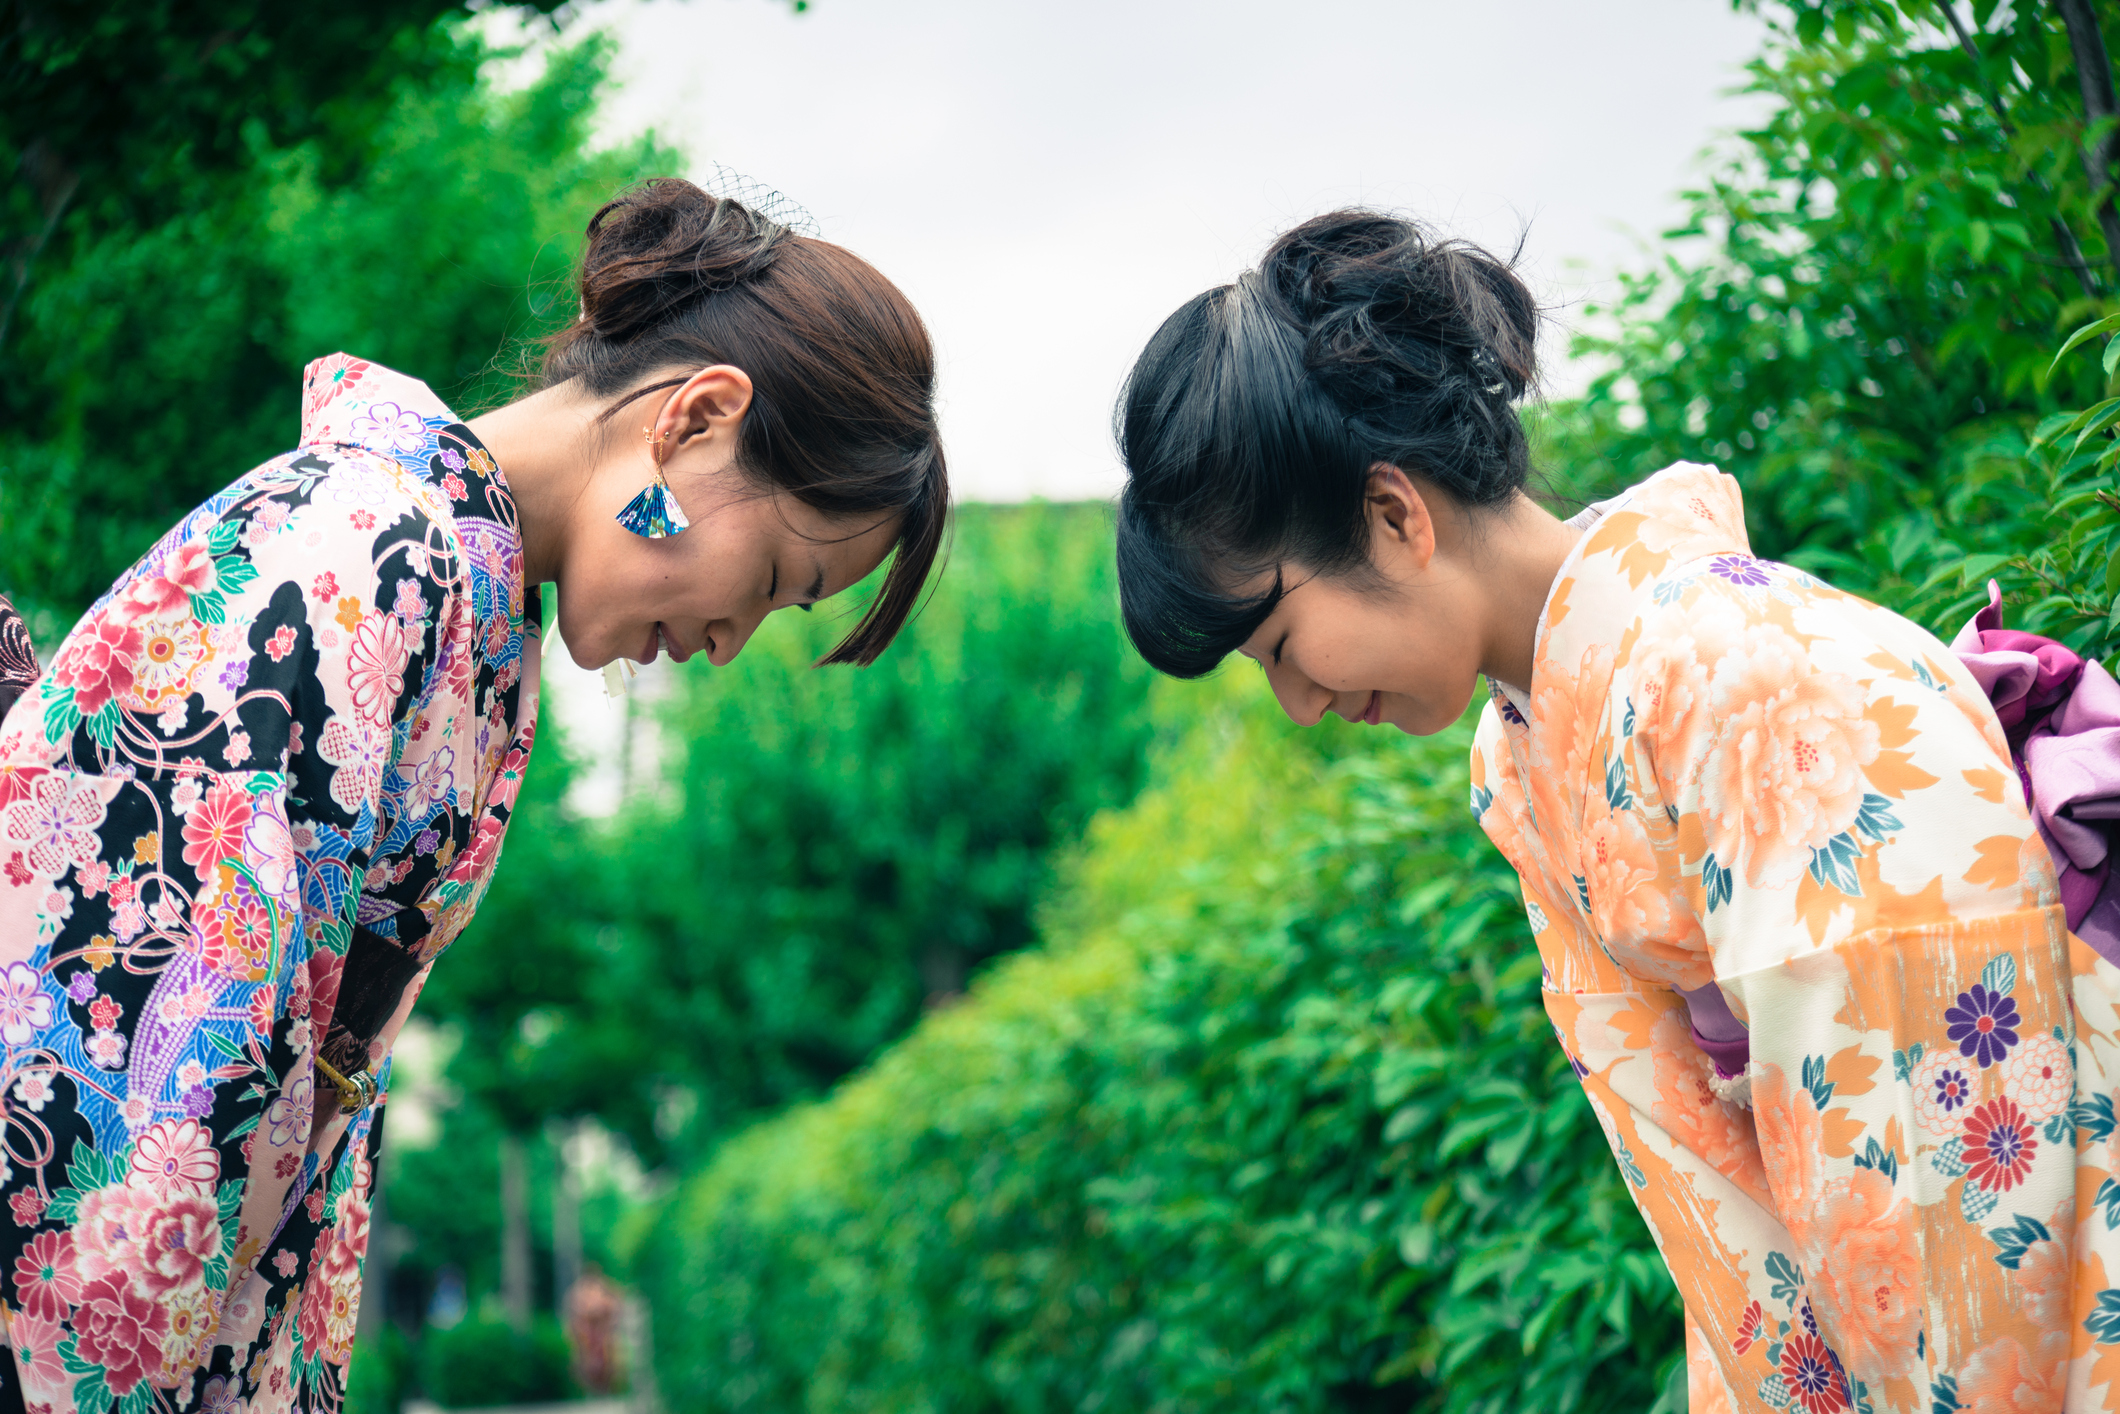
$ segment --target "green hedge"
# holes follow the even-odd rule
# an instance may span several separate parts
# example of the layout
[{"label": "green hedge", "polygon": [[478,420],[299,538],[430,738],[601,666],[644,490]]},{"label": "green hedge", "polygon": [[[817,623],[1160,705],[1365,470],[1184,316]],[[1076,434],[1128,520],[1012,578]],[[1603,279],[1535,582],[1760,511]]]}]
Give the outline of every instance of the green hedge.
[{"label": "green hedge", "polygon": [[1537,1002],[1538,972],[1509,873],[1466,812],[1465,728],[1425,741],[1349,728],[1295,734],[1248,673],[1225,675],[1220,690],[1166,684],[1165,720],[1191,712],[1194,724],[1154,765],[1150,788],[1132,807],[1099,820],[1044,920],[1044,949],[1011,959],[830,1100],[795,1110],[734,1140],[633,1230],[636,1272],[652,1302],[664,1398],[677,1411],[1468,1410],[1668,1409],[1682,1373],[1677,1299]]}]

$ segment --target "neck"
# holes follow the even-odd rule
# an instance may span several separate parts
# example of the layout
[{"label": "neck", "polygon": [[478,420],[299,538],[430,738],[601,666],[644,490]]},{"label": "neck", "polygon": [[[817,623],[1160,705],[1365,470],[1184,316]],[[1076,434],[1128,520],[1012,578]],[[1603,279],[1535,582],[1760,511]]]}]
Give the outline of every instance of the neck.
[{"label": "neck", "polygon": [[1521,493],[1484,528],[1481,573],[1490,586],[1487,638],[1480,671],[1506,684],[1528,693],[1533,673],[1539,627],[1553,582],[1581,534]]},{"label": "neck", "polygon": [[502,469],[517,510],[524,554],[526,586],[555,580],[564,558],[566,528],[570,513],[589,484],[609,428],[597,425],[598,405],[569,383],[552,387],[471,420],[468,425]]}]

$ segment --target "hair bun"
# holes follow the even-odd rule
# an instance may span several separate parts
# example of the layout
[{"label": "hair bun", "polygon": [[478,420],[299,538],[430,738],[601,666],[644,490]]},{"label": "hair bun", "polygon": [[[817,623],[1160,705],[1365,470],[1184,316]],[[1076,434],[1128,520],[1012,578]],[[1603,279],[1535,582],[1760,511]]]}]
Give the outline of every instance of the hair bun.
[{"label": "hair bun", "polygon": [[676,307],[709,293],[730,289],[756,277],[770,267],[791,230],[732,198],[718,197],[683,179],[663,178],[646,181],[605,205],[591,220],[579,284],[581,317],[604,339],[620,341],[665,322]]},{"label": "hair bun", "polygon": [[1268,251],[1259,271],[1269,298],[1305,338],[1304,366],[1370,439],[1413,452],[1422,471],[1471,504],[1502,499],[1524,483],[1527,467],[1522,433],[1511,404],[1535,386],[1539,307],[1509,263],[1466,241],[1440,238],[1417,221],[1377,212],[1348,209],[1312,219],[1281,236]]}]

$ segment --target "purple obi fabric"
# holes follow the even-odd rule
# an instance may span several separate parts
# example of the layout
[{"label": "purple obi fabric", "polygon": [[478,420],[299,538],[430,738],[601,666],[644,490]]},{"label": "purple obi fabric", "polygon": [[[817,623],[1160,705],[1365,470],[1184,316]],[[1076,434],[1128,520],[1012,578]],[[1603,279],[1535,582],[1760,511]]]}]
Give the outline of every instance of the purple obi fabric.
[{"label": "purple obi fabric", "polygon": [[1709,1058],[1722,1078],[1733,1079],[1743,1074],[1749,1062],[1749,1034],[1745,1024],[1737,1019],[1717,984],[1711,983],[1696,989],[1678,989],[1687,1002],[1691,1019],[1693,1040]]},{"label": "purple obi fabric", "polygon": [[2120,820],[2120,684],[2100,665],[2047,638],[2002,628],[1999,587],[1990,581],[1990,600],[1951,645],[1987,692],[2006,731],[2030,808],[2057,868],[2061,900],[2070,930],[2110,962],[2120,965],[2120,881],[2110,866],[2114,828]]},{"label": "purple obi fabric", "polygon": [[[2005,731],[2034,820],[2054,860],[2067,923],[2073,933],[2110,962],[2120,966],[2120,872],[2111,868],[2115,829],[2120,827],[2120,684],[2102,667],[2049,638],[2003,628],[1999,585],[1989,581],[1990,601],[1955,638],[1951,647],[1986,692]],[[1716,984],[1680,992],[1689,1006],[1693,1038],[1724,1079],[1741,1075],[1749,1062],[1749,1036]]]}]

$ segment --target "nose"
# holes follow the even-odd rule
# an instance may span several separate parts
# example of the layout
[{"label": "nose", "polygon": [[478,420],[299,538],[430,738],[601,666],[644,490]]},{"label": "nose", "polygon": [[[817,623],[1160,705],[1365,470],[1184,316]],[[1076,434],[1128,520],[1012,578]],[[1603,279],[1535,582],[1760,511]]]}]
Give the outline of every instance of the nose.
[{"label": "nose", "polygon": [[1299,726],[1312,726],[1320,722],[1333,703],[1333,692],[1286,665],[1269,669],[1269,681],[1284,713]]},{"label": "nose", "polygon": [[707,626],[707,638],[710,645],[707,654],[710,663],[717,667],[725,666],[736,658],[747,644],[762,620],[758,617],[752,617],[745,620],[723,619],[712,621]]}]

